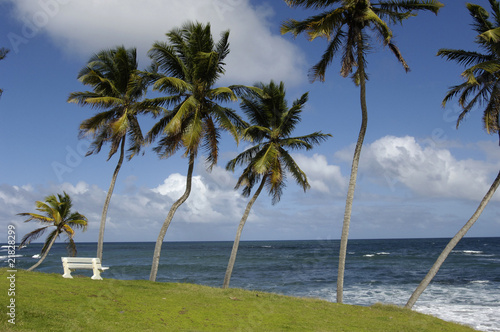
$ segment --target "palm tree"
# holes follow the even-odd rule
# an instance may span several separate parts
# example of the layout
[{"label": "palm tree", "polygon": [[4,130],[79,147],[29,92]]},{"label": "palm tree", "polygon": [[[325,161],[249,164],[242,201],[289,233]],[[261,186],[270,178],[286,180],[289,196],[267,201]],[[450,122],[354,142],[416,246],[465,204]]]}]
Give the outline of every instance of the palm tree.
[{"label": "palm tree", "polygon": [[38,262],[29,268],[28,271],[33,270],[42,263],[48,254],[56,239],[63,233],[67,236],[68,240],[67,248],[70,255],[75,257],[76,253],[76,246],[73,238],[75,233],[73,228],[85,231],[87,226],[88,221],[85,216],[77,212],[71,212],[72,202],[68,194],[64,191],[64,195],[59,194],[47,196],[44,202],[36,201],[36,210],[44,214],[28,213],[20,213],[17,215],[30,217],[25,222],[33,220],[40,222],[44,227],[39,228],[25,235],[19,245],[19,249],[27,245],[41,236],[50,227],[56,227],[48,236],[41,251],[42,255]]},{"label": "palm tree", "polygon": [[330,1],[314,0],[285,0],[289,6],[319,9],[326,8],[325,12],[308,18],[302,21],[290,20],[283,23],[281,30],[282,34],[290,32],[295,36],[306,32],[311,41],[318,37],[328,38],[329,44],[321,59],[311,70],[310,74],[312,81],[317,79],[325,81],[326,70],[335,56],[341,53],[341,67],[340,74],[344,77],[351,76],[355,84],[360,87],[360,98],[362,121],[354,153],[348,190],[340,244],[337,286],[337,303],[343,303],[343,288],[345,263],[350,222],[360,154],[367,126],[366,83],[367,77],[366,68],[366,54],[370,48],[370,39],[381,40],[390,50],[408,72],[409,68],[400,51],[392,41],[392,32],[384,19],[391,23],[401,23],[406,19],[416,15],[415,11],[426,10],[436,13],[443,6],[440,2],[433,0],[380,1],[372,4],[370,0],[334,0]]},{"label": "palm tree", "polygon": [[[9,49],[3,48],[4,47],[0,48],[0,60],[3,60],[6,56],[9,51]],[[3,91],[4,90],[0,89],[0,96],[2,95]]]},{"label": "palm tree", "polygon": [[291,108],[288,108],[285,98],[285,89],[283,81],[278,85],[271,81],[268,86],[262,83],[255,85],[263,93],[254,93],[242,98],[241,107],[250,120],[251,126],[243,130],[243,137],[257,144],[241,153],[227,164],[226,169],[233,171],[238,166],[247,165],[238,180],[235,189],[243,186],[243,196],[248,197],[256,183],[261,183],[247,205],[239,225],[224,279],[223,288],[228,288],[236,257],[242,231],[252,207],[265,185],[274,205],[279,201],[284,189],[287,171],[305,191],[310,187],[305,173],[301,170],[287,150],[312,149],[314,145],[318,144],[332,135],[315,132],[305,136],[291,137],[292,132],[300,121],[303,108],[308,99],[308,93],[303,94],[299,99],[295,100]]},{"label": "palm tree", "polygon": [[108,156],[108,160],[120,149],[118,164],[114,171],[104,204],[101,219],[97,250],[97,256],[102,262],[104,234],[107,213],[117,176],[122,165],[125,153],[125,145],[128,137],[129,142],[128,161],[139,152],[144,142],[143,135],[138,121],[137,116],[148,112],[157,113],[158,108],[150,103],[140,102],[146,92],[148,80],[142,76],[138,68],[136,48],[126,49],[122,46],[107,50],[103,50],[92,57],[78,75],[78,79],[84,84],[92,87],[94,91],[75,92],[70,94],[68,102],[103,110],[92,117],[83,121],[80,126],[80,138],[92,137],[93,141],[86,155],[97,154],[105,143],[109,142],[111,146]]},{"label": "palm tree", "polygon": [[[496,37],[500,29],[500,5],[498,1],[490,0],[490,5],[494,15],[494,22],[488,21],[489,15],[487,11],[479,5],[467,3],[467,8],[474,22],[473,26],[475,31],[479,34],[476,38],[476,42],[485,53],[450,49],[440,49],[437,55],[465,66],[472,65],[461,74],[467,79],[464,83],[451,87],[443,101],[443,107],[452,99],[457,96],[462,111],[457,120],[457,128],[466,115],[476,106],[486,105],[483,111],[483,124],[489,134],[498,133],[500,136],[499,123],[500,102],[499,98],[500,86],[500,45]],[[478,219],[500,184],[500,171],[495,180],[470,219],[449,242],[427,274],[409,299],[405,307],[412,308],[415,303],[434,277],[449,254]]]},{"label": "palm tree", "polygon": [[219,104],[237,100],[235,93],[244,90],[242,86],[226,87],[213,87],[224,71],[224,60],[229,52],[229,31],[223,32],[218,43],[213,40],[210,24],[204,24],[188,22],[179,29],[174,29],[166,34],[168,42],[156,42],[150,51],[150,56],[158,71],[150,73],[149,77],[155,80],[154,89],[166,93],[166,97],[157,98],[153,101],[173,110],[167,111],[148,133],[148,143],[160,136],[162,136],[154,150],[162,158],[167,158],[184,148],[184,157],[188,157],[188,168],[185,192],[172,206],[162,226],[156,242],[150,277],[150,281],[156,281],[162,244],[168,228],[177,209],[186,201],[190,193],[194,162],[200,148],[207,154],[206,162],[209,170],[217,163],[220,134],[222,130],[227,130],[238,140],[238,129],[245,124],[234,111]]}]

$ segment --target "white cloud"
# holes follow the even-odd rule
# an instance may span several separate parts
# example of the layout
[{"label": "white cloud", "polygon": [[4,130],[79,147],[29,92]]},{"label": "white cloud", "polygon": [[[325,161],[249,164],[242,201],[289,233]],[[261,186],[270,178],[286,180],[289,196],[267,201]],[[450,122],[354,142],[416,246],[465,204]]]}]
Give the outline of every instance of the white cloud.
[{"label": "white cloud", "polygon": [[136,1],[132,0],[50,0],[44,1],[17,0],[11,1],[15,9],[15,15],[22,24],[21,38],[31,38],[42,31],[48,34],[56,44],[71,55],[78,54],[85,60],[92,54],[99,50],[123,44],[127,47],[135,46],[144,57],[154,41],[166,39],[165,33],[175,27],[179,27],[188,20],[211,24],[214,37],[217,41],[220,32],[230,29],[230,46],[231,52],[227,59],[226,74],[222,81],[232,84],[252,84],[257,81],[267,81],[271,79],[287,81],[288,85],[296,84],[305,77],[305,56],[296,45],[280,36],[278,31],[272,32],[270,23],[274,15],[272,8],[264,5],[257,7],[251,5],[249,0],[171,0],[167,1],[151,0]]},{"label": "white cloud", "polygon": [[311,158],[301,154],[294,154],[293,157],[299,166],[306,174],[312,190],[316,190],[322,193],[328,193],[341,191],[343,192],[347,184],[347,180],[343,177],[339,166],[335,165],[329,165],[324,155],[314,154]]},{"label": "white cloud", "polygon": [[[190,195],[184,204],[184,208],[179,208],[178,213],[184,222],[192,222],[215,223],[231,221],[240,218],[243,211],[240,206],[244,199],[237,192],[233,190],[234,182],[230,174],[219,167],[215,166],[211,173],[193,176]],[[186,187],[186,176],[176,173],[170,175],[163,183],[152,190],[153,192],[169,198],[169,201],[173,202],[180,198],[184,192]],[[165,207],[165,212],[168,212],[171,204]]]},{"label": "white cloud", "polygon": [[[357,197],[352,217],[352,236],[362,238],[446,236],[454,232],[468,219],[487,190],[500,165],[500,160],[491,153],[487,161],[456,158],[449,150],[426,146],[417,142],[414,138],[386,136],[364,147],[360,173],[365,174],[359,180],[358,193],[366,193],[366,183],[372,180],[377,181],[375,194]],[[305,194],[291,180],[280,202],[272,207],[267,192],[263,192],[253,207],[244,232],[244,239],[338,238],[341,227],[347,178],[342,177],[339,166],[329,164],[325,156],[318,154],[311,156],[294,154],[294,158],[308,176],[312,189]],[[166,240],[232,240],[238,224],[248,200],[233,189],[237,176],[217,166],[208,174],[200,162],[193,178],[193,187],[189,199],[178,209],[167,234]],[[186,176],[174,173],[153,188],[130,186],[133,178],[122,179],[127,185],[124,191],[114,193],[108,213],[105,241],[154,241],[173,202],[181,196],[185,189]],[[0,229],[13,222],[16,226],[19,238],[38,226],[32,223],[23,223],[17,212],[35,212],[35,201],[64,190],[72,197],[74,210],[86,215],[89,220],[87,233],[77,233],[77,242],[96,242],[106,190],[92,184],[79,182],[75,184],[66,183],[41,186],[0,184]],[[476,236],[488,235],[493,227],[498,227],[498,212],[491,203],[482,218],[482,222],[471,232]],[[401,193],[408,190],[420,197],[416,198]],[[391,185],[395,191],[389,192],[380,189]]]},{"label": "white cloud", "polygon": [[[422,146],[411,136],[402,137],[386,136],[363,148],[360,164],[360,170],[366,174],[379,180],[379,182],[390,186],[402,184],[417,194],[426,197],[459,198],[474,200],[480,200],[489,188],[493,179],[492,174],[497,172],[500,166],[498,162],[494,163],[469,159],[457,160],[448,149],[441,149],[431,146]],[[347,155],[345,150],[336,155],[345,160]]]},{"label": "white cloud", "polygon": [[69,183],[65,183],[61,184],[61,189],[71,196],[72,195],[78,195],[83,194],[89,191],[89,186],[86,182],[80,181],[75,186]]}]

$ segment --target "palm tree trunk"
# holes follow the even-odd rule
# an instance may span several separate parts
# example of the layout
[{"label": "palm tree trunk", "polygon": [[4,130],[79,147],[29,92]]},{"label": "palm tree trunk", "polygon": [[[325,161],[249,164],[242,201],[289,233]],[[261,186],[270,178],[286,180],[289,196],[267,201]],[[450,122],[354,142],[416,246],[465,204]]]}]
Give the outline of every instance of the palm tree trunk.
[{"label": "palm tree trunk", "polygon": [[55,242],[61,231],[57,230],[55,235],[50,242],[48,246],[46,251],[44,252],[42,256],[38,261],[38,262],[34,264],[34,265],[27,269],[27,271],[31,271],[33,270],[41,264],[48,255],[49,252],[51,248]]},{"label": "palm tree trunk", "polygon": [[263,178],[259,187],[251,199],[248,203],[246,208],[244,214],[241,219],[238,227],[236,237],[232,249],[230,258],[228,264],[223,284],[223,290],[229,287],[230,280],[235,262],[238,249],[239,243],[243,228],[249,215],[251,209],[254,203],[261,192],[264,186],[267,176],[266,174]]},{"label": "palm tree trunk", "polygon": [[405,308],[411,309],[420,296],[435,276],[449,254],[455,247],[477,220],[492,197],[500,184],[500,172],[499,172],[491,187],[483,198],[478,207],[472,216],[468,221],[450,241],[422,281],[412,295],[405,306]]},{"label": "palm tree trunk", "polygon": [[360,74],[360,99],[362,115],[362,121],[360,130],[354,153],[346,201],[346,205],[341,236],[339,255],[338,275],[337,282],[337,303],[343,303],[343,289],[347,246],[354,194],[356,183],[359,161],[362,147],[367,127],[368,115],[366,101],[366,84],[363,57],[363,51],[362,40],[358,40],[358,70]]},{"label": "palm tree trunk", "polygon": [[192,177],[194,166],[194,161],[195,157],[193,153],[190,153],[188,170],[186,184],[186,188],[184,193],[172,206],[163,224],[156,242],[153,259],[151,271],[149,281],[156,281],[161,251],[162,244],[168,228],[178,207],[186,201],[189,196],[191,189]]},{"label": "palm tree trunk", "polygon": [[121,144],[119,160],[114,172],[112,178],[107,194],[104,205],[102,213],[100,226],[99,233],[97,248],[97,259],[98,257],[102,264],[103,245],[105,226],[107,215],[107,213],[109,206],[112,194],[113,194],[114,188],[118,174],[123,162],[124,156],[125,136],[123,136]]}]

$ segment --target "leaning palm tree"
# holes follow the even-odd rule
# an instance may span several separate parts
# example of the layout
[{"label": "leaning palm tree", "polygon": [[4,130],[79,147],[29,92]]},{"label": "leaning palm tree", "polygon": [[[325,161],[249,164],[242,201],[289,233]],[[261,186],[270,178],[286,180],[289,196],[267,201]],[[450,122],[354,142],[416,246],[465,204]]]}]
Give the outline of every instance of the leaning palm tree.
[{"label": "leaning palm tree", "polygon": [[303,136],[291,137],[292,132],[300,121],[304,105],[308,99],[308,93],[303,94],[299,99],[295,100],[291,108],[288,108],[285,96],[285,89],[283,81],[278,85],[272,81],[267,85],[262,83],[255,85],[262,93],[254,93],[242,98],[241,107],[250,120],[250,126],[242,132],[243,138],[257,144],[241,153],[227,164],[226,169],[234,171],[236,166],[246,166],[238,180],[235,188],[243,187],[243,196],[248,197],[256,183],[260,182],[258,188],[248,203],[239,224],[223,283],[223,288],[228,288],[236,258],[242,231],[254,203],[265,185],[274,205],[279,201],[285,187],[286,173],[287,171],[305,191],[310,187],[305,173],[301,170],[287,150],[297,150],[304,149],[309,150],[332,135],[318,132]]},{"label": "leaning palm tree", "polygon": [[153,60],[153,67],[158,69],[147,76],[155,81],[153,88],[168,95],[157,98],[153,102],[170,108],[153,127],[148,134],[148,143],[159,137],[158,145],[153,149],[162,158],[168,158],[180,149],[184,149],[184,157],[188,157],[188,168],[185,192],[172,206],[162,226],[156,242],[150,276],[150,281],[156,281],[162,245],[166,233],[176,211],[189,197],[195,159],[200,148],[206,152],[206,161],[209,171],[218,161],[218,148],[221,131],[226,130],[238,141],[239,135],[238,130],[245,124],[234,111],[220,104],[237,100],[235,91],[244,91],[242,86],[228,87],[213,87],[224,72],[224,60],[229,52],[229,31],[223,32],[218,43],[213,40],[210,24],[204,24],[188,22],[179,29],[174,29],[166,34],[168,42],[156,42],[150,51],[150,56]]},{"label": "leaning palm tree", "polygon": [[[457,127],[468,113],[477,106],[486,105],[483,111],[483,124],[489,134],[497,133],[500,135],[499,127],[500,97],[500,45],[497,37],[500,30],[500,2],[493,0],[489,0],[494,16],[494,22],[488,21],[489,15],[487,11],[479,5],[467,4],[469,12],[474,21],[474,30],[479,34],[476,38],[476,42],[484,52],[447,49],[439,50],[438,55],[448,60],[455,61],[462,65],[469,66],[462,74],[466,81],[449,89],[443,101],[443,107],[452,99],[457,96],[462,111],[457,120]],[[454,248],[478,219],[500,184],[500,171],[495,180],[470,219],[449,242],[427,274],[410,297],[405,307],[412,308],[415,303],[437,273],[443,263]]]},{"label": "leaning palm tree", "polygon": [[72,202],[68,194],[64,191],[64,195],[59,194],[47,196],[44,202],[40,201],[36,201],[36,210],[44,214],[30,213],[20,213],[17,215],[30,217],[25,222],[33,220],[40,222],[44,227],[39,228],[25,235],[19,245],[19,249],[27,245],[41,236],[50,227],[56,227],[47,237],[41,251],[41,256],[37,263],[30,267],[28,271],[33,270],[41,264],[47,256],[54,243],[62,232],[67,236],[68,240],[67,248],[70,255],[75,257],[76,253],[76,246],[73,239],[75,232],[72,228],[86,230],[88,221],[85,216],[77,212],[71,212]]},{"label": "leaning palm tree", "polygon": [[[9,49],[3,48],[4,47],[0,48],[0,60],[3,60],[6,56],[9,51]],[[4,90],[0,89],[0,96],[2,95],[3,91]]]},{"label": "leaning palm tree", "polygon": [[311,41],[318,37],[328,38],[329,44],[321,59],[311,70],[310,74],[312,82],[317,79],[325,81],[326,70],[335,56],[341,53],[341,67],[340,74],[344,77],[351,76],[356,86],[360,86],[360,98],[362,121],[354,153],[348,190],[340,244],[337,286],[337,303],[343,303],[343,288],[345,263],[350,222],[360,154],[366,131],[368,118],[366,100],[366,55],[372,39],[381,40],[390,50],[408,72],[409,68],[400,51],[392,41],[393,36],[387,22],[392,23],[401,23],[406,19],[416,15],[415,11],[426,10],[436,13],[443,6],[440,2],[433,0],[379,1],[373,3],[369,0],[334,0],[330,1],[314,0],[284,0],[287,4],[293,7],[301,7],[317,9],[327,9],[323,13],[310,17],[302,21],[290,20],[283,23],[281,30],[282,34],[290,32],[295,36],[306,32]]},{"label": "leaning palm tree", "polygon": [[158,107],[150,103],[141,102],[147,90],[148,80],[142,76],[138,68],[136,48],[126,49],[122,46],[113,49],[101,51],[92,57],[78,75],[78,79],[84,84],[92,87],[94,91],[75,92],[70,94],[68,102],[103,110],[90,118],[83,121],[80,126],[80,138],[91,137],[93,141],[86,155],[98,154],[105,143],[110,143],[111,147],[108,156],[108,160],[119,150],[119,159],[114,171],[104,204],[102,212],[97,249],[97,256],[102,262],[104,234],[107,213],[117,177],[123,162],[127,137],[129,142],[128,161],[139,152],[144,141],[137,115],[150,112],[156,114]]}]

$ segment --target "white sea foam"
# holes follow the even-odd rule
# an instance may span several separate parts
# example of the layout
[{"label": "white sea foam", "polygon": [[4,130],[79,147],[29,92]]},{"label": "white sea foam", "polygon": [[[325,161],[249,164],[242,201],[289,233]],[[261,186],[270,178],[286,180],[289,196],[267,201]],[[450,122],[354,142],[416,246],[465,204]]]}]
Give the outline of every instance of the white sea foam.
[{"label": "white sea foam", "polygon": [[471,255],[478,254],[483,254],[483,251],[473,250],[452,250],[452,252],[457,253],[462,253]]},{"label": "white sea foam", "polygon": [[390,253],[388,252],[378,252],[375,254],[366,254],[362,256],[365,257],[374,257],[376,255],[390,255]]},{"label": "white sea foam", "polygon": [[4,261],[5,259],[5,261],[9,258],[14,258],[23,257],[23,255],[19,255],[20,254],[16,255],[2,256],[0,256],[0,260]]},{"label": "white sea foam", "polygon": [[429,314],[444,320],[460,323],[461,324],[470,326],[480,331],[499,331],[500,327],[500,323],[499,318],[500,308],[494,308],[486,306],[478,305],[443,304],[439,306],[422,304],[424,305],[416,305],[415,310],[422,313]]},{"label": "white sea foam", "polygon": [[[446,285],[430,285],[419,298],[413,309],[419,312],[432,315],[441,319],[467,325],[481,331],[500,331],[500,305],[497,301],[500,297],[500,287],[491,288],[484,283],[471,283],[469,287]],[[372,285],[357,285],[344,287],[344,303],[367,306],[377,303],[392,304],[404,306],[417,285],[396,285],[392,286]],[[336,290],[332,287],[310,292],[307,296],[323,298],[331,302],[336,302]]]}]

